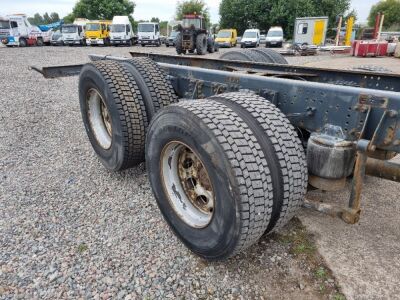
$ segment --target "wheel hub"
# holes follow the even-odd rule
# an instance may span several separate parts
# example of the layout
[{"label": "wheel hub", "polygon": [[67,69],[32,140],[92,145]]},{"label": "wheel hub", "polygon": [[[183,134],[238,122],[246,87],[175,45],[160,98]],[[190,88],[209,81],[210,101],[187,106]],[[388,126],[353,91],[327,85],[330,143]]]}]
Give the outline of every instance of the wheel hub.
[{"label": "wheel hub", "polygon": [[207,226],[211,221],[214,212],[215,200],[213,189],[208,173],[199,157],[188,147],[182,143],[178,142],[171,142],[162,150],[161,164],[162,168],[161,170],[164,186],[167,192],[171,205],[179,217],[190,226],[197,228],[202,228]]},{"label": "wheel hub", "polygon": [[98,143],[102,148],[107,150],[111,147],[112,141],[112,121],[107,107],[102,97],[99,92],[95,89],[90,89],[87,93],[87,97],[88,117],[91,128],[96,139]]}]

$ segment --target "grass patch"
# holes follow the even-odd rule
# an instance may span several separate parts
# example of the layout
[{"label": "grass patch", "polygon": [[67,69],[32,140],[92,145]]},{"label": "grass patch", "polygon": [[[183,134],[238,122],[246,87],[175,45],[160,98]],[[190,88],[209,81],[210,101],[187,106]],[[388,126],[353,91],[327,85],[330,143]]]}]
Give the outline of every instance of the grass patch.
[{"label": "grass patch", "polygon": [[81,254],[88,250],[88,246],[84,243],[81,243],[78,247],[78,252]]},{"label": "grass patch", "polygon": [[326,279],[327,277],[327,271],[324,269],[326,268],[320,267],[316,270],[315,275],[318,279]]}]

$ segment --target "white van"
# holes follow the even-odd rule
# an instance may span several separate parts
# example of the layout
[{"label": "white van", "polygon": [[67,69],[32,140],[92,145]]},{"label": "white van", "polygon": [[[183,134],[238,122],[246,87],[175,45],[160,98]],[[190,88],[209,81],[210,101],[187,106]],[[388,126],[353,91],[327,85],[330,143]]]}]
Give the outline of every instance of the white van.
[{"label": "white van", "polygon": [[284,38],[283,31],[282,27],[281,27],[275,26],[277,27],[271,27],[268,32],[266,38],[266,47],[276,46],[278,47],[282,47]]},{"label": "white van", "polygon": [[159,46],[161,45],[160,34],[160,28],[158,23],[155,23],[148,22],[144,23],[139,23],[138,26],[138,44],[141,44],[143,47],[147,45],[154,45]]},{"label": "white van", "polygon": [[242,38],[241,41],[241,48],[254,47],[258,47],[260,44],[260,30],[258,29],[247,29],[244,33]]},{"label": "white van", "polygon": [[110,41],[111,45],[125,45],[132,46],[134,39],[134,34],[132,26],[129,20],[128,16],[114,16],[111,27],[110,37]]}]

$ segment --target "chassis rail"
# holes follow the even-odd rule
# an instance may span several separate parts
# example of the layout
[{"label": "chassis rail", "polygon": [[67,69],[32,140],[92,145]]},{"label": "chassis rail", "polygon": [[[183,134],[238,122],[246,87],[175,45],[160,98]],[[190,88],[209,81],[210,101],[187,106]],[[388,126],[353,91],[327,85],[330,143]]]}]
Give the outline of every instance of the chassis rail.
[{"label": "chassis rail", "polygon": [[[183,98],[195,99],[202,98],[225,92],[244,90],[250,90],[262,96],[277,106],[302,133],[321,133],[327,125],[337,128],[336,133],[347,142],[351,142],[357,152],[351,194],[348,207],[337,211],[333,214],[339,214],[347,223],[357,223],[359,218],[362,186],[365,174],[400,182],[400,165],[367,158],[371,155],[386,157],[388,153],[400,153],[400,76],[391,74],[382,74],[369,72],[343,71],[270,64],[210,59],[196,57],[168,56],[164,55],[131,53],[132,56],[147,56],[159,63],[169,76],[177,94]],[[53,78],[78,75],[83,65],[73,65],[69,66],[49,67],[42,68],[30,67],[47,78]],[[129,58],[91,55],[90,60],[124,60]],[[313,204],[305,203],[324,212],[333,211],[325,205]]]}]

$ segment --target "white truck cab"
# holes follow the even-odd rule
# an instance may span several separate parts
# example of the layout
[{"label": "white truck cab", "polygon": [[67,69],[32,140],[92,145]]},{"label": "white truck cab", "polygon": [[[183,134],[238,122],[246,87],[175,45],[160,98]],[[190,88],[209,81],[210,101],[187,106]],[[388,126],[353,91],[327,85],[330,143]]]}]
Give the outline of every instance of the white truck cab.
[{"label": "white truck cab", "polygon": [[125,45],[132,46],[134,39],[134,34],[132,26],[128,16],[114,16],[111,27],[110,36],[110,41],[111,45]]},{"label": "white truck cab", "polygon": [[155,23],[148,22],[144,23],[139,23],[138,26],[138,43],[142,45],[143,47],[147,45],[154,45],[159,46],[161,45],[160,34],[160,28],[158,23]]},{"label": "white truck cab", "polygon": [[5,18],[1,18],[0,34],[0,38],[3,44],[7,46],[19,46],[24,47],[30,45],[36,45],[41,46],[45,43],[50,43],[52,32],[43,32],[36,26],[31,25],[26,15],[24,14],[16,14],[14,15],[9,15]]},{"label": "white truck cab", "polygon": [[244,33],[242,38],[241,41],[241,48],[254,47],[258,47],[260,44],[260,30],[258,29],[247,29]]},{"label": "white truck cab", "polygon": [[266,37],[266,47],[276,46],[277,47],[282,47],[284,39],[283,31],[282,27],[279,26],[275,26],[270,28]]},{"label": "white truck cab", "polygon": [[64,24],[61,28],[62,38],[64,45],[70,45],[68,46],[79,45],[86,45],[85,32],[86,27],[86,23],[90,21],[89,20],[81,18],[77,18],[73,23],[74,24]]}]

